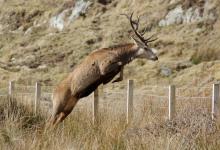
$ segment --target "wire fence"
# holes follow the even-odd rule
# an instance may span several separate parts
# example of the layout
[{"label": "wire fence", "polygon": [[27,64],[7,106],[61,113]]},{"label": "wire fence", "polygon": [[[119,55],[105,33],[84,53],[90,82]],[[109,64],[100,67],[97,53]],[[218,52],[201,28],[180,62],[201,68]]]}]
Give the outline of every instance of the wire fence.
[{"label": "wire fence", "polygon": [[[99,87],[98,90],[99,94],[98,97],[98,108],[91,107],[94,105],[96,97],[92,94],[87,97],[81,99],[78,103],[76,107],[73,111],[78,111],[84,109],[89,113],[96,111],[93,109],[98,109],[105,112],[109,112],[113,116],[122,115],[126,115],[128,120],[131,118],[128,118],[129,114],[132,114],[132,118],[140,118],[139,115],[147,112],[152,113],[165,119],[172,119],[175,114],[179,112],[180,109],[189,105],[185,105],[186,103],[190,103],[190,107],[194,108],[196,107],[200,107],[211,111],[214,118],[214,115],[217,110],[217,105],[219,102],[219,84],[214,84],[213,86],[195,87],[175,87],[174,93],[170,90],[170,86],[146,86],[142,89],[138,88],[134,86],[130,87],[130,91],[128,91],[129,86],[126,82],[122,82]],[[40,86],[39,84],[27,86],[22,85],[10,82],[9,86],[0,88],[0,98],[2,97],[13,96],[17,100],[27,105],[31,106],[38,111],[37,109],[45,111],[50,112],[52,107],[52,102],[53,90],[55,86]],[[131,92],[133,94],[127,94]],[[174,97],[170,96],[174,94]],[[128,97],[132,96],[132,98]]]}]

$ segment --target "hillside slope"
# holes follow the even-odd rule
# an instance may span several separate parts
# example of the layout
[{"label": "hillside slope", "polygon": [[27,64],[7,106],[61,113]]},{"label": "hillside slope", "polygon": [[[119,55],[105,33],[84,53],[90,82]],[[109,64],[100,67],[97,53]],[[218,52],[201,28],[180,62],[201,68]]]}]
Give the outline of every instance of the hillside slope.
[{"label": "hillside slope", "polygon": [[[157,34],[158,40],[150,45],[158,50],[159,62],[154,62],[143,60],[137,60],[128,65],[125,69],[125,79],[130,78],[135,79],[138,85],[151,84],[166,84],[173,83],[179,85],[202,85],[220,80],[220,64],[218,60],[220,59],[220,24],[219,16],[220,12],[220,2],[217,0],[204,1],[206,0],[147,0],[112,0],[80,1],[36,0],[31,1],[19,0],[3,1],[0,1],[0,81],[15,80],[21,83],[28,84],[37,81],[47,84],[55,84],[66,76],[74,67],[82,59],[93,50],[99,48],[119,44],[131,42],[130,37],[131,29],[127,19],[119,14],[125,13],[128,14],[134,11],[136,16],[141,16],[141,24],[142,28],[147,27],[148,31],[147,36]],[[55,17],[56,24],[51,23]],[[78,10],[83,10],[77,15]]]}]

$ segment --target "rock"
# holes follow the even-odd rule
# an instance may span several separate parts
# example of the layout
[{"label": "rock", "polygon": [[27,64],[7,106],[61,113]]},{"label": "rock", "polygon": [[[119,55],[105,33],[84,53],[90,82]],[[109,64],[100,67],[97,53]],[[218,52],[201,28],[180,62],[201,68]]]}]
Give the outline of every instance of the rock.
[{"label": "rock", "polygon": [[80,0],[76,2],[74,7],[68,8],[62,11],[62,12],[55,16],[50,19],[50,26],[59,30],[60,31],[62,31],[63,30],[65,26],[67,26],[72,22],[76,20],[81,14],[84,14],[91,3],[90,1],[89,1]]},{"label": "rock", "polygon": [[158,25],[161,26],[166,26],[174,24],[179,24],[183,23],[187,24],[190,23],[194,23],[203,21],[208,20],[213,20],[215,21],[217,17],[215,10],[215,6],[213,5],[208,1],[207,1],[201,6],[193,5],[188,8],[184,9],[182,5],[178,5],[174,8],[169,11],[165,17],[165,18],[160,21]]},{"label": "rock", "polygon": [[202,16],[201,16],[199,8],[191,8],[193,7],[189,8],[190,9],[186,10],[184,17],[183,15],[183,21],[184,23],[188,23],[199,22],[203,20]]},{"label": "rock", "polygon": [[68,11],[69,10],[64,10],[63,12],[58,15],[51,18],[50,21],[50,26],[54,28],[56,28],[60,31],[62,31],[64,28],[64,19]]},{"label": "rock", "polygon": [[172,69],[166,66],[162,66],[160,69],[160,74],[163,76],[167,77],[171,75],[172,73]]},{"label": "rock", "polygon": [[38,69],[46,69],[47,67],[47,65],[43,64],[45,65],[42,65],[38,66]]},{"label": "rock", "polygon": [[178,6],[169,12],[168,13],[165,18],[166,19],[164,19],[159,22],[159,26],[167,26],[173,24],[178,24],[182,23],[183,17],[183,13],[184,13],[181,5],[178,5]]},{"label": "rock", "polygon": [[162,76],[169,77],[172,73],[172,69],[166,66],[162,66],[160,69],[160,73]]},{"label": "rock", "polygon": [[33,30],[33,27],[31,27],[27,29],[24,34],[25,35],[31,34]]},{"label": "rock", "polygon": [[48,68],[49,67],[45,64],[41,65],[40,64],[37,68],[37,69],[42,70],[47,70]]}]

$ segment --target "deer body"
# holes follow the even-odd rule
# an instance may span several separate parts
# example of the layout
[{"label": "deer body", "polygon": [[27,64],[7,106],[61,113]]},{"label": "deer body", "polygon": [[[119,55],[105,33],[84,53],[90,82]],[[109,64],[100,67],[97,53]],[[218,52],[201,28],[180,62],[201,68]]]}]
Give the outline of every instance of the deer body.
[{"label": "deer body", "polygon": [[157,57],[147,45],[135,40],[135,42],[130,44],[121,45],[110,48],[105,48],[96,50],[91,53],[78,65],[75,68],[68,76],[68,77],[61,82],[56,88],[54,92],[53,99],[53,112],[51,120],[52,124],[56,124],[62,121],[72,110],[80,98],[86,97],[90,94],[101,84],[106,84],[111,81],[117,74],[121,72],[120,77],[114,80],[113,82],[117,82],[122,80],[123,67],[134,59],[137,58],[143,58],[153,60],[157,60]]},{"label": "deer body", "polygon": [[137,53],[137,47],[133,44],[126,44],[128,45],[119,46],[118,48],[106,49],[108,48],[104,49],[97,50],[93,52],[88,56],[85,59],[71,74],[72,77],[71,82],[71,89],[72,93],[80,98],[84,97],[88,95],[96,89],[98,85],[107,83],[110,81],[121,71],[122,67],[131,61],[136,53]]}]

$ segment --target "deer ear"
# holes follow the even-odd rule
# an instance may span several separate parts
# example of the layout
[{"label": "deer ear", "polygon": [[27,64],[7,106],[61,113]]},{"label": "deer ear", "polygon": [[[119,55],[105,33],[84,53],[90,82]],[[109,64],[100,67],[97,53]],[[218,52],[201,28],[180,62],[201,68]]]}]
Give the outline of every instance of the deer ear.
[{"label": "deer ear", "polygon": [[132,39],[136,45],[140,47],[140,46],[143,47],[145,45],[134,37],[132,35],[131,37]]}]

